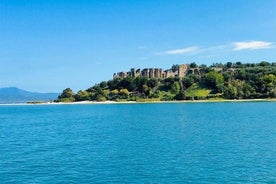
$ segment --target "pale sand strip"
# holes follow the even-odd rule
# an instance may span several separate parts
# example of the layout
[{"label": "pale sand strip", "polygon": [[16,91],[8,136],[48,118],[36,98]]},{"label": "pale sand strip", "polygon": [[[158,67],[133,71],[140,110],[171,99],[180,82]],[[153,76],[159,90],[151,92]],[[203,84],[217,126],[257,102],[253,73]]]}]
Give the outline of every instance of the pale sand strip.
[{"label": "pale sand strip", "polygon": [[193,100],[174,101],[148,101],[144,102],[128,101],[123,101],[119,102],[115,101],[103,101],[105,102],[89,101],[71,102],[67,103],[59,102],[49,102],[33,104],[24,103],[20,103],[16,104],[17,103],[11,104],[0,104],[0,106],[11,106],[30,105],[68,105],[87,104],[141,104],[160,103],[211,103],[218,102],[216,103],[223,102],[276,102],[276,99],[249,99],[233,100],[229,100],[223,99],[225,100],[197,100],[191,101]]}]

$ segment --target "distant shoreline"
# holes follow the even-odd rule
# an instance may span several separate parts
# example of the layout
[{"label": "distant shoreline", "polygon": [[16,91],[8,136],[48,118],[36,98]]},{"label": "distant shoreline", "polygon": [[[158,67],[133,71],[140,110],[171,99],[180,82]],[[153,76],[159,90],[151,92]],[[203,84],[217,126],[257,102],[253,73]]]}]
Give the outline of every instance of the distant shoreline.
[{"label": "distant shoreline", "polygon": [[62,102],[51,102],[31,103],[20,103],[4,104],[0,104],[0,106],[13,106],[38,105],[71,105],[90,104],[149,104],[153,103],[156,104],[161,103],[159,104],[172,103],[211,103],[230,102],[276,102],[276,99],[250,99],[232,100],[223,99],[221,100],[193,100],[166,101],[147,101],[143,102],[131,101],[119,101],[121,102],[113,101],[106,101],[100,102],[94,101],[90,101],[70,102],[66,103]]}]

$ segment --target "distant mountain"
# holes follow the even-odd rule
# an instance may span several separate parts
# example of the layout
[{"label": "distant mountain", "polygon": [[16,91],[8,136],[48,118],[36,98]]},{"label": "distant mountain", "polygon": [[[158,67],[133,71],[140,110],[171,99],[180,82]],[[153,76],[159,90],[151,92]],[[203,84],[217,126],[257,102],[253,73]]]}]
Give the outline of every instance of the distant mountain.
[{"label": "distant mountain", "polygon": [[11,103],[22,103],[32,101],[48,101],[57,99],[59,93],[43,93],[31,92],[27,91],[14,87],[10,87],[8,88],[0,88],[0,104]]}]

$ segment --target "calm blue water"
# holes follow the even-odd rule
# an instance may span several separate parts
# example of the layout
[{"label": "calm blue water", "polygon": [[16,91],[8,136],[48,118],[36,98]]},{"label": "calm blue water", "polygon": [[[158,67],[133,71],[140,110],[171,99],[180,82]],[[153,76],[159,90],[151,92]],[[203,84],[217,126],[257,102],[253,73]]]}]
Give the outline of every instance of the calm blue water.
[{"label": "calm blue water", "polygon": [[0,106],[0,183],[153,183],[276,183],[276,102],[244,102],[242,103],[205,103],[159,104],[130,104],[90,105],[41,105],[19,106]]}]

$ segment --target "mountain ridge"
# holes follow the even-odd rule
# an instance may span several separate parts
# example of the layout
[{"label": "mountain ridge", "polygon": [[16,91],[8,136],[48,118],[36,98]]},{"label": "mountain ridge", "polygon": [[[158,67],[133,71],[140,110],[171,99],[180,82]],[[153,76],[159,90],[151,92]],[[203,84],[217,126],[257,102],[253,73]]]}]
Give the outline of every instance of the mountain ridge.
[{"label": "mountain ridge", "polygon": [[31,101],[48,101],[56,99],[58,97],[59,93],[46,93],[32,92],[15,87],[3,87],[5,88],[0,88],[0,104],[13,103],[25,103]]}]

